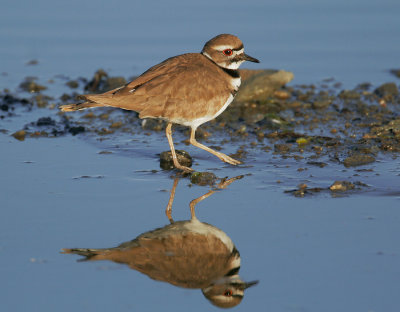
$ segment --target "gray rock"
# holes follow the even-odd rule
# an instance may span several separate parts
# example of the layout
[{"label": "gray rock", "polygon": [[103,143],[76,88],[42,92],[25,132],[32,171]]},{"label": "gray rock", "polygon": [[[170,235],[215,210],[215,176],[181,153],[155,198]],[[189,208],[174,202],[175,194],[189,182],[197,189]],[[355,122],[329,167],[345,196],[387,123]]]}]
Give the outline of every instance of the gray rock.
[{"label": "gray rock", "polygon": [[374,93],[380,97],[391,96],[397,96],[399,95],[399,91],[395,83],[391,82],[393,83],[386,83],[381,85],[381,86],[374,90]]},{"label": "gray rock", "polygon": [[398,78],[400,78],[400,69],[393,69],[389,71],[391,72],[390,73],[394,75]]},{"label": "gray rock", "polygon": [[370,155],[359,154],[355,154],[351,156],[350,156],[345,159],[343,163],[345,167],[350,167],[363,165],[375,162],[375,157],[374,157]]},{"label": "gray rock", "polygon": [[[165,151],[160,154],[160,167],[165,170],[170,170],[174,168],[173,160],[171,151]],[[183,150],[176,150],[176,155],[179,163],[184,166],[189,167],[193,166],[192,165],[192,158],[189,153]]]},{"label": "gray rock", "polygon": [[196,184],[202,186],[209,185],[213,185],[217,178],[215,174],[211,172],[194,172],[193,174],[192,172],[190,179],[193,184]]},{"label": "gray rock", "polygon": [[346,191],[355,189],[355,185],[352,183],[348,181],[336,181],[328,188],[333,192],[344,192]]},{"label": "gray rock", "polygon": [[258,101],[262,101],[273,95],[274,91],[280,88],[290,82],[294,77],[293,73],[282,70],[254,70],[244,69],[240,71],[242,79],[242,84],[237,95],[236,94],[235,101],[237,102]]}]

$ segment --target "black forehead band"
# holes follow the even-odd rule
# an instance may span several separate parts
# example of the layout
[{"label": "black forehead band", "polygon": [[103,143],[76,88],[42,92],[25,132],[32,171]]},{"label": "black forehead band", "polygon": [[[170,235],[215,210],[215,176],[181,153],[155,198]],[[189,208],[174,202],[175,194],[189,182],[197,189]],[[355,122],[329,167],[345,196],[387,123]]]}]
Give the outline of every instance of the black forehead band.
[{"label": "black forehead band", "polygon": [[243,43],[239,48],[233,49],[231,50],[235,51],[238,51],[244,48]]}]

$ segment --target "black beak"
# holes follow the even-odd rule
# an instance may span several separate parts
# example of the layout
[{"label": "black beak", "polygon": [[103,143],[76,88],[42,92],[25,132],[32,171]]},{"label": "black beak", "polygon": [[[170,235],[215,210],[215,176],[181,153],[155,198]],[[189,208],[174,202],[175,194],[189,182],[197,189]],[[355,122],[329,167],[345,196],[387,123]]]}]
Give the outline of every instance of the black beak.
[{"label": "black beak", "polygon": [[[253,286],[258,284],[259,281],[257,279],[256,281],[248,282],[244,284],[244,289],[246,289]],[[256,60],[257,62],[259,61],[257,60]]]},{"label": "black beak", "polygon": [[242,59],[246,61],[255,62],[255,63],[259,63],[261,62],[257,59],[250,56],[246,54],[243,54],[243,55]]}]

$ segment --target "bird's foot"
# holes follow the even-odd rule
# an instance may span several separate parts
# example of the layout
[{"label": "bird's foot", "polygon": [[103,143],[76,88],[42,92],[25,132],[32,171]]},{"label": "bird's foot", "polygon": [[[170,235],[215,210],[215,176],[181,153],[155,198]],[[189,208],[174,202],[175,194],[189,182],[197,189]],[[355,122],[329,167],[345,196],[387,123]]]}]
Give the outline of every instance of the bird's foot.
[{"label": "bird's foot", "polygon": [[229,156],[222,153],[219,153],[219,155],[217,155],[221,160],[225,162],[233,165],[237,165],[242,164],[242,162],[232,158]]},{"label": "bird's foot", "polygon": [[176,163],[174,160],[174,165],[176,168],[177,169],[181,170],[187,173],[193,172],[195,170],[193,169],[192,168],[181,165],[176,161]]}]

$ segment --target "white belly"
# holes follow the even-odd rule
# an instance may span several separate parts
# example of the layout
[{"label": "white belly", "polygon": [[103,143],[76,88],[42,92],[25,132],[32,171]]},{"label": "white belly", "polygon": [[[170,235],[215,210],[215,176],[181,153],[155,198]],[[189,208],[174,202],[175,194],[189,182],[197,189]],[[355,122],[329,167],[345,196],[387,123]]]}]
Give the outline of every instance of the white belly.
[{"label": "white belly", "polygon": [[215,118],[221,114],[231,103],[233,101],[234,97],[232,94],[230,94],[226,102],[216,114],[212,115],[206,116],[182,123],[183,125],[188,126],[194,129],[195,129],[202,124],[211,120]]}]

